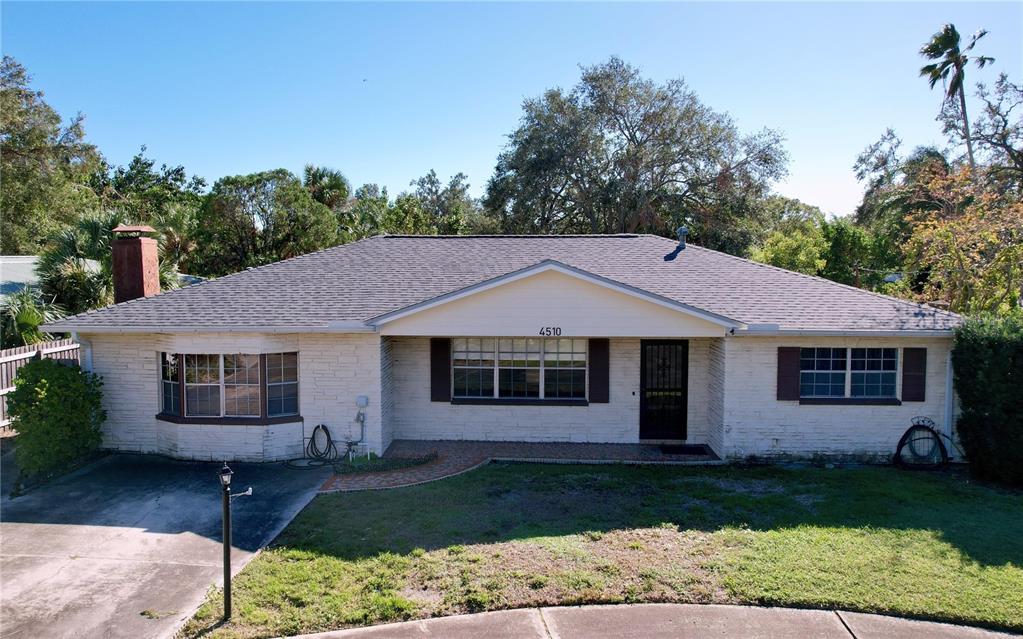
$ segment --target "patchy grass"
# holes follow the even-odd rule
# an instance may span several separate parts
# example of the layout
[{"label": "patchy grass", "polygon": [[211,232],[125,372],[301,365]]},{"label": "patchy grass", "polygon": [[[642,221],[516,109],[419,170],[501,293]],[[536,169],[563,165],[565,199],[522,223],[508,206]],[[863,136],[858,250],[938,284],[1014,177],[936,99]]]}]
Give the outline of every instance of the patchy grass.
[{"label": "patchy grass", "polygon": [[402,489],[318,496],[268,549],[235,578],[235,620],[219,627],[220,595],[215,592],[185,628],[185,636],[270,637],[432,616],[527,606],[637,602],[747,603],[832,608],[888,613],[1023,631],[1023,494],[975,484],[958,474],[915,473],[886,468],[833,469],[652,467],[496,464],[440,482]]}]

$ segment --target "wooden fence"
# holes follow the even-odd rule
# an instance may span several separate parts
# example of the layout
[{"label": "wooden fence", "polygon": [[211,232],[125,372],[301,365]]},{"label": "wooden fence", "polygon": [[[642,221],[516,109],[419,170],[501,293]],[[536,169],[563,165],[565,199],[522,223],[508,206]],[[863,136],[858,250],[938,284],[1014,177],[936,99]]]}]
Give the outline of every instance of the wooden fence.
[{"label": "wooden fence", "polygon": [[41,358],[79,361],[79,344],[74,342],[70,339],[64,339],[8,349],[0,350],[0,428],[9,429],[11,421],[7,413],[7,395],[14,389],[14,380],[19,369],[31,360]]}]

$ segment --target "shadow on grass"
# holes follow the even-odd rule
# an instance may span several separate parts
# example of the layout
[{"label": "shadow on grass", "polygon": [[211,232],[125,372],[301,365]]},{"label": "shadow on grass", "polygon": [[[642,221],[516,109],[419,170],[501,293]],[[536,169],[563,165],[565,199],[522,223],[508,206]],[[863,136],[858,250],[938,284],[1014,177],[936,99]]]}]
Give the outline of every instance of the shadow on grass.
[{"label": "shadow on grass", "polygon": [[417,549],[432,550],[452,546],[672,525],[682,529],[712,532],[727,526],[760,531],[787,529],[803,526],[931,531],[980,565],[1023,564],[1023,494],[976,484],[960,472],[922,473],[878,467],[839,469],[767,467],[760,468],[652,466],[560,465],[497,463],[448,480],[402,489],[317,496],[274,544],[354,560],[389,552],[403,554]]}]

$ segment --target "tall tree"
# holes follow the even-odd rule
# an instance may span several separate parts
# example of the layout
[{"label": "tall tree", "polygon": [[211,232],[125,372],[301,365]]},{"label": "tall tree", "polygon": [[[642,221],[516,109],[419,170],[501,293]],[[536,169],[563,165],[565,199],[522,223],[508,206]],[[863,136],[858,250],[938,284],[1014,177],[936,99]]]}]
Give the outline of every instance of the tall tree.
[{"label": "tall tree", "polygon": [[429,212],[417,196],[412,194],[404,193],[397,198],[394,203],[388,206],[381,219],[379,231],[383,233],[413,235],[432,235],[437,233],[437,229]]},{"label": "tall tree", "polygon": [[96,171],[100,158],[94,147],[84,141],[84,117],[80,114],[65,124],[58,113],[45,102],[43,92],[31,88],[31,79],[24,67],[13,58],[5,55],[0,66],[0,220],[0,251],[6,254],[32,254],[38,252],[46,238],[54,232],[76,221],[84,211],[94,210],[98,205],[98,199],[88,185],[89,178]]},{"label": "tall tree", "polygon": [[206,181],[197,176],[189,177],[183,165],[171,166],[164,164],[157,168],[155,160],[145,156],[147,148],[143,145],[138,153],[125,166],[109,167],[104,161],[99,170],[92,176],[90,185],[100,198],[100,204],[103,209],[120,211],[124,216],[140,223],[151,224],[159,218],[166,215],[171,208],[186,207],[197,210],[206,186]]},{"label": "tall tree", "polygon": [[929,42],[922,47],[919,53],[926,58],[937,61],[920,68],[920,75],[927,78],[932,90],[939,81],[945,84],[945,102],[958,97],[962,122],[962,135],[967,147],[968,161],[972,172],[976,167],[971,132],[968,118],[964,85],[966,68],[972,60],[980,69],[995,60],[985,56],[972,56],[968,55],[982,37],[986,35],[987,30],[981,30],[974,34],[966,47],[960,48],[961,37],[953,24],[945,24],[940,31],[934,34]]},{"label": "tall tree", "polygon": [[225,177],[216,182],[197,215],[196,246],[189,269],[198,275],[222,275],[296,256],[334,245],[338,237],[336,219],[327,206],[314,200],[298,178],[283,168],[249,175]]},{"label": "tall tree", "polygon": [[433,225],[443,234],[461,234],[474,226],[473,219],[478,213],[478,204],[469,194],[469,185],[467,176],[460,172],[454,175],[445,186],[432,168],[427,174],[411,182],[414,189],[414,194],[431,217]]},{"label": "tall tree", "polygon": [[1023,189],[1023,85],[1012,83],[1004,73],[999,76],[992,91],[980,83],[977,88],[977,97],[985,104],[981,116],[974,127],[973,136],[979,148],[984,151],[988,162],[988,170],[992,178],[1003,183],[1007,189],[1013,189],[1018,195]]},{"label": "tall tree", "polygon": [[739,223],[756,211],[757,201],[767,193],[770,183],[784,174],[786,159],[779,133],[766,131],[742,137],[729,116],[706,107],[681,79],[660,84],[642,77],[637,69],[614,57],[605,64],[584,68],[579,84],[569,93],[557,88],[524,103],[522,119],[500,155],[484,201],[491,215],[501,220],[506,231],[552,233],[592,232],[599,233],[644,231],[670,233],[683,222],[690,227],[694,241],[742,254],[752,241],[748,226]]},{"label": "tall tree", "polygon": [[350,182],[341,171],[309,164],[304,167],[303,178],[303,184],[314,200],[326,206],[333,211],[341,210],[347,204],[352,190]]}]

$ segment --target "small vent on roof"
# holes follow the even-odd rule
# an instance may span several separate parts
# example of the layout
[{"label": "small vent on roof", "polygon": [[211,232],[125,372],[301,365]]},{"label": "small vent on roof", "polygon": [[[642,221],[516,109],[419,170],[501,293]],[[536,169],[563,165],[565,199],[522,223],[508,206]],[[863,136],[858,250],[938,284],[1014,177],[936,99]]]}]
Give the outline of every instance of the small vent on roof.
[{"label": "small vent on roof", "polygon": [[676,248],[670,253],[664,256],[664,261],[674,261],[677,257],[686,247],[686,237],[688,234],[688,229],[685,227],[679,227],[677,231],[679,242]]}]

